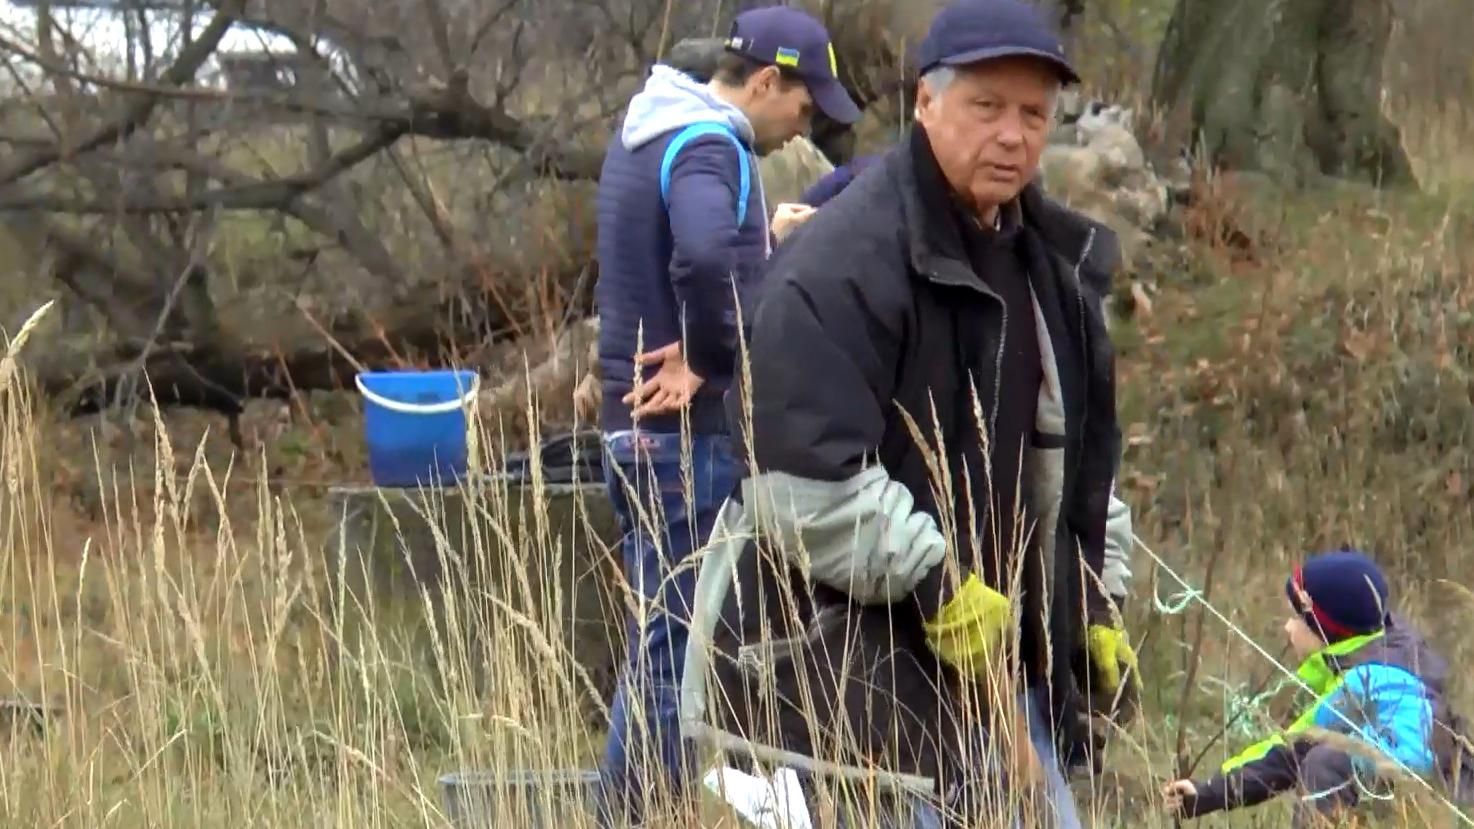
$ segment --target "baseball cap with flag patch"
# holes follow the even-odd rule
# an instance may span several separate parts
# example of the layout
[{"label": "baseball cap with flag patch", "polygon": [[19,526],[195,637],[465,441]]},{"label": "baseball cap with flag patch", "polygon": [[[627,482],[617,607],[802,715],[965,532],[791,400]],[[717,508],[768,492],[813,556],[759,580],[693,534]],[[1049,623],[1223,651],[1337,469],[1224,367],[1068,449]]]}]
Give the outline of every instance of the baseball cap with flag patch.
[{"label": "baseball cap with flag patch", "polygon": [[838,80],[838,69],[834,49],[826,28],[817,20],[801,10],[780,6],[751,9],[736,16],[724,45],[727,50],[766,64],[782,67],[803,80],[819,110],[831,119],[842,124],[852,124],[860,118],[860,111]]}]

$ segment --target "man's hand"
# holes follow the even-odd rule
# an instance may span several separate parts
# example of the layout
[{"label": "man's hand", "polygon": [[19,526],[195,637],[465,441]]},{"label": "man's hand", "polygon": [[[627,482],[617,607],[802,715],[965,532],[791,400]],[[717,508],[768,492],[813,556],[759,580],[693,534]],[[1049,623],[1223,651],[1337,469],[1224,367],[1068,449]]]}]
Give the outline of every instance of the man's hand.
[{"label": "man's hand", "polygon": [[775,208],[771,224],[772,231],[776,239],[781,242],[794,229],[812,217],[817,210],[809,205],[798,203],[781,203]]},{"label": "man's hand", "polygon": [[1105,624],[1093,624],[1088,627],[1087,636],[1088,651],[1091,674],[1091,695],[1097,702],[1096,706],[1098,713],[1108,714],[1116,724],[1122,725],[1133,720],[1140,701],[1140,680],[1137,657],[1124,630]]},{"label": "man's hand", "polygon": [[635,357],[637,371],[647,365],[660,365],[658,372],[647,381],[637,383],[634,389],[623,398],[623,402],[634,407],[632,414],[636,418],[677,412],[688,406],[695,393],[705,380],[692,372],[682,356],[681,345],[679,341]]},{"label": "man's hand", "polygon": [[939,658],[966,677],[985,677],[991,656],[999,652],[1012,622],[1011,603],[1007,597],[988,587],[974,574],[970,574],[957,591],[941,608],[935,618],[924,622],[926,641]]},{"label": "man's hand", "polygon": [[1172,814],[1180,813],[1190,798],[1195,798],[1197,794],[1196,786],[1191,780],[1183,779],[1170,782],[1163,787],[1163,806],[1166,811]]}]

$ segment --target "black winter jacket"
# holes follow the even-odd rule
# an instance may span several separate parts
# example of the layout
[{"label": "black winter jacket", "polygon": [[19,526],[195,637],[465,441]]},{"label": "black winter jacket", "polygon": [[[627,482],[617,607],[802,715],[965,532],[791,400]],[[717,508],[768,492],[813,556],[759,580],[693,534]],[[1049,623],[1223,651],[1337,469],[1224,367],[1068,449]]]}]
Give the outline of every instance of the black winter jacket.
[{"label": "black winter jacket", "polygon": [[1109,608],[1101,582],[1107,511],[1120,443],[1114,396],[1114,356],[1092,285],[1106,285],[1119,254],[1111,231],[1027,189],[1018,202],[1044,368],[1035,433],[1024,460],[1023,497],[1035,528],[1011,561],[979,561],[969,534],[989,509],[985,426],[992,424],[1003,345],[1002,304],[970,268],[942,177],[924,133],[916,127],[911,136],[801,227],[773,255],[748,338],[749,379],[728,395],[728,421],[748,449],[749,473],[723,512],[699,578],[681,703],[686,732],[717,746],[790,764],[795,756],[839,758],[839,773],[879,766],[904,787],[935,790],[942,776],[965,765],[958,723],[973,711],[959,696],[967,687],[930,653],[922,629],[969,570],[1016,599],[1030,685],[1046,686],[1065,756],[1087,745],[1084,631],[1088,619],[1105,620]]}]

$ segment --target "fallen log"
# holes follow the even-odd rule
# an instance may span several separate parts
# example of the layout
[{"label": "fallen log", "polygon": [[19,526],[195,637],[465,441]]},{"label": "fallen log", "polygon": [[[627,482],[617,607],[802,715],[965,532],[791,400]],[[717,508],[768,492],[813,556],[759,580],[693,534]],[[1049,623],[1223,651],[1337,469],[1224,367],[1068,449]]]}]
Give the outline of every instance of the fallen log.
[{"label": "fallen log", "polygon": [[[209,313],[183,314],[178,302],[163,324],[149,324],[148,317],[160,315],[145,302],[134,326],[119,326],[114,311],[121,301],[108,295],[86,305],[104,312],[89,316],[80,303],[41,349],[34,349],[27,366],[42,392],[70,415],[86,415],[143,398],[165,406],[194,406],[234,415],[252,398],[285,398],[302,391],[352,389],[358,371],[408,367],[465,367],[487,372],[509,345],[539,349],[512,320],[531,313],[513,298],[495,295],[477,302],[475,296],[406,304],[378,313],[345,313],[328,305],[332,322],[318,321],[320,303],[269,299],[271,311],[243,311],[244,302],[238,298],[231,307],[219,306],[207,294],[201,302]],[[570,285],[571,318],[587,305],[580,270],[556,277],[558,286]],[[503,371],[515,369],[503,358]]]},{"label": "fallen log", "polygon": [[[100,360],[81,357],[69,365],[58,359],[46,360],[36,374],[42,391],[59,402],[63,410],[74,416],[95,413],[114,405],[130,403],[136,398],[151,399],[161,406],[194,406],[232,414],[239,413],[249,398],[285,398],[298,391],[351,388],[358,367],[331,346],[286,352],[260,350],[236,351],[220,346],[176,341],[152,347],[144,354],[122,345]],[[413,331],[386,339],[394,345],[392,351],[385,341],[365,340],[344,345],[360,365],[384,365],[395,361],[395,355],[435,353],[439,350],[439,339],[429,331]]]},{"label": "fallen log", "polygon": [[322,344],[290,350],[236,349],[209,343],[167,342],[154,345],[141,360],[138,347],[118,345],[103,350],[70,340],[48,353],[40,351],[28,367],[41,392],[54,401],[58,409],[75,418],[150,400],[162,408],[191,407],[222,413],[230,424],[231,440],[241,446],[238,419],[250,399],[285,399],[304,392],[353,390],[355,374],[362,368],[458,366],[478,371],[484,379],[476,410],[499,448],[519,449],[535,436],[595,421],[599,402],[596,367],[597,317],[571,321],[552,342],[507,338],[476,342],[473,332],[426,324],[373,335],[323,337]]}]

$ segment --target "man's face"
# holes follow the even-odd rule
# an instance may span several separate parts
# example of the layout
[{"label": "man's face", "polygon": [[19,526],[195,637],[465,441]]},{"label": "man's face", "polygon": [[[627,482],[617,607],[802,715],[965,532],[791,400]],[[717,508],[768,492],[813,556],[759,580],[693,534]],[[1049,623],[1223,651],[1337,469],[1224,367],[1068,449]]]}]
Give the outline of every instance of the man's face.
[{"label": "man's face", "polygon": [[1044,62],[1025,57],[999,59],[957,68],[955,78],[939,93],[923,83],[917,95],[917,118],[926,131],[939,166],[954,191],[978,210],[1000,206],[1014,199],[1034,177],[1051,125],[1053,101],[1059,85],[1057,74]]},{"label": "man's face", "polygon": [[785,80],[776,66],[767,66],[750,76],[747,85],[749,105],[744,108],[754,130],[757,151],[762,156],[779,149],[790,140],[809,131],[814,101],[803,82]]}]

